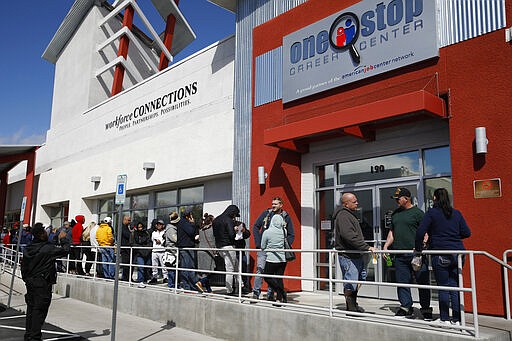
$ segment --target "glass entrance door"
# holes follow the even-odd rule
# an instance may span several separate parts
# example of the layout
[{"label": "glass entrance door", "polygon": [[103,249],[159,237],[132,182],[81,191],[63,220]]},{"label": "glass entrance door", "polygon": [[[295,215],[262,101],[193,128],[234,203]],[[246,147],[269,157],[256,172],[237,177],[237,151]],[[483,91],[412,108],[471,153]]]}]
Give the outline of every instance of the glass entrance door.
[{"label": "glass entrance door", "polygon": [[[423,208],[422,195],[418,196],[420,181],[408,181],[406,182],[397,182],[360,187],[361,186],[344,187],[342,191],[337,191],[337,202],[340,202],[342,193],[351,192],[357,196],[358,200],[358,207],[356,214],[360,223],[365,241],[370,245],[382,249],[388,235],[392,212],[397,208],[396,202],[392,197],[397,187],[405,187],[411,191],[413,204]],[[394,268],[394,264],[389,265],[380,255],[373,257],[366,255],[367,265],[366,281],[391,282],[395,282]],[[362,296],[396,299],[396,289],[392,287],[369,285],[362,285],[359,291]],[[341,278],[341,273],[338,265],[336,272],[337,278]],[[335,288],[339,293],[343,291],[341,283]]]}]

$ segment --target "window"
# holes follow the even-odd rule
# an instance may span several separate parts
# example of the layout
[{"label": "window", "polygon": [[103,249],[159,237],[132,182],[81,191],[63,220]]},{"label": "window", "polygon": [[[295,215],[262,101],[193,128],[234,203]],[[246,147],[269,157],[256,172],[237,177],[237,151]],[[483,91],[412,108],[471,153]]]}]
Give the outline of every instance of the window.
[{"label": "window", "polygon": [[334,186],[335,174],[335,172],[334,165],[330,164],[329,165],[325,165],[321,166],[318,167],[317,176],[317,181],[318,187],[329,187]]},{"label": "window", "polygon": [[424,156],[423,160],[424,166],[424,172],[425,176],[428,176],[444,174],[451,174],[451,164],[450,151],[448,146],[438,148],[428,149],[424,150]]},{"label": "window", "polygon": [[[204,193],[204,186],[191,187],[155,192],[132,195],[127,196],[123,210],[123,215],[128,214],[131,216],[133,224],[140,222],[149,225],[149,218],[151,210],[154,214],[152,216],[156,219],[161,219],[167,222],[169,218],[169,214],[176,211],[182,212],[188,207],[192,208],[194,218],[199,222],[202,216]],[[108,216],[113,218],[113,223],[114,228],[118,224],[117,212],[113,198],[99,199],[98,206],[98,213],[100,221]]]},{"label": "window", "polygon": [[177,211],[181,213],[187,208],[192,208],[193,215],[195,220],[199,222],[202,217],[202,215],[204,196],[204,186],[197,186],[195,187],[191,187],[168,191],[160,192],[156,192],[156,197],[155,218],[160,219],[167,220],[170,213]]},{"label": "window", "polygon": [[339,180],[339,184],[348,184],[385,179],[413,176],[417,176],[420,174],[419,165],[419,152],[417,151],[403,153],[383,156],[367,159],[348,162],[338,163],[337,167]]}]

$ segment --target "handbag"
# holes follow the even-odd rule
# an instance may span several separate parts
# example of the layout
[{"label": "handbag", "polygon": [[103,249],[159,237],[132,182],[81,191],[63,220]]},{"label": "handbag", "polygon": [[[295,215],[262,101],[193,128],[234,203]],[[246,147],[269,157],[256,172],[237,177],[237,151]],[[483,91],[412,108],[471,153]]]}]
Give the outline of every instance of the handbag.
[{"label": "handbag", "polygon": [[286,234],[284,227],[283,230],[284,240],[285,258],[287,262],[290,262],[296,259],[296,256],[294,252],[292,251],[285,251],[288,250],[292,250],[292,248],[289,243],[286,237],[287,237]]},{"label": "handbag", "polygon": [[420,255],[416,256],[414,256],[411,261],[411,265],[413,270],[415,271],[419,271],[421,269],[422,265],[422,256]]},{"label": "handbag", "polygon": [[166,267],[170,267],[174,266],[176,261],[176,257],[174,253],[170,251],[165,251],[163,257],[162,255],[162,260],[164,264]]}]

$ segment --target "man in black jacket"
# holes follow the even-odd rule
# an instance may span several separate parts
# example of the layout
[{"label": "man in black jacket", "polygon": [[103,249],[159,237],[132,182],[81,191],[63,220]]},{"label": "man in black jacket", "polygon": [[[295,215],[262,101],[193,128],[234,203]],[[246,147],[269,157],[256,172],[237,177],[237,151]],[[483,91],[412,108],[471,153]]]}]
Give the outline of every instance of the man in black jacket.
[{"label": "man in black jacket", "polygon": [[[343,193],[341,202],[342,206],[337,208],[333,215],[335,222],[335,249],[342,251],[369,251],[373,252],[375,248],[370,246],[365,242],[360,224],[355,214],[357,210],[358,204],[357,197],[352,193]],[[363,253],[359,252],[351,253],[345,252],[339,254],[338,258],[343,276],[343,280],[352,280],[359,281],[363,280],[362,273],[365,267]],[[344,294],[348,311],[357,311],[357,298],[358,284],[348,282],[344,284]]]},{"label": "man in black jacket", "polygon": [[[131,223],[131,219],[130,215],[124,215],[123,217],[121,241],[121,262],[124,264],[131,264],[132,260],[130,256],[130,250],[129,245],[130,247],[131,231],[130,225]],[[121,281],[128,281],[130,274],[130,266],[126,265],[121,266],[122,272],[122,276]]]},{"label": "man in black jacket", "polygon": [[70,243],[66,236],[66,232],[62,231],[59,236],[62,247],[58,247],[48,242],[48,236],[41,223],[36,223],[32,230],[34,238],[33,243],[25,248],[21,267],[22,277],[25,282],[27,292],[25,296],[25,300],[27,305],[26,320],[26,328],[24,340],[42,340],[42,334],[41,330],[48,312],[52,296],[52,285],[56,283],[57,276],[55,260],[64,257],[69,253]]},{"label": "man in black jacket", "polygon": [[[224,260],[226,269],[226,272],[233,272],[238,271],[238,263],[234,246],[236,233],[235,228],[235,223],[234,219],[240,215],[239,208],[235,205],[229,205],[222,214],[216,217],[213,221],[212,227],[216,245],[217,248],[222,249],[220,253]],[[226,284],[227,294],[230,295],[235,292],[234,281],[234,276],[231,274],[226,274]]]},{"label": "man in black jacket", "polygon": [[[194,224],[194,219],[191,208],[186,208],[181,217],[175,224],[177,229],[177,248],[195,248],[196,235],[198,238],[198,233]],[[181,271],[179,274],[182,281],[181,286],[183,289],[190,290],[195,290],[203,292],[203,288],[201,282],[200,282],[196,272],[190,271]],[[194,269],[196,268],[196,251],[192,250],[179,250],[179,267],[183,268]]]}]

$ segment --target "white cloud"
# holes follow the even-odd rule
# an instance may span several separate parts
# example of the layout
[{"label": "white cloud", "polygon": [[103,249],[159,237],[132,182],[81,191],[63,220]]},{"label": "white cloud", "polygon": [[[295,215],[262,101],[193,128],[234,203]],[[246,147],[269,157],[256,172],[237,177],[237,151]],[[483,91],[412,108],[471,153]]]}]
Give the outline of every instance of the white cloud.
[{"label": "white cloud", "polygon": [[41,134],[33,133],[27,134],[25,131],[26,129],[22,127],[10,135],[4,135],[0,136],[0,145],[33,145],[44,144],[46,137],[46,133],[39,133]]}]

